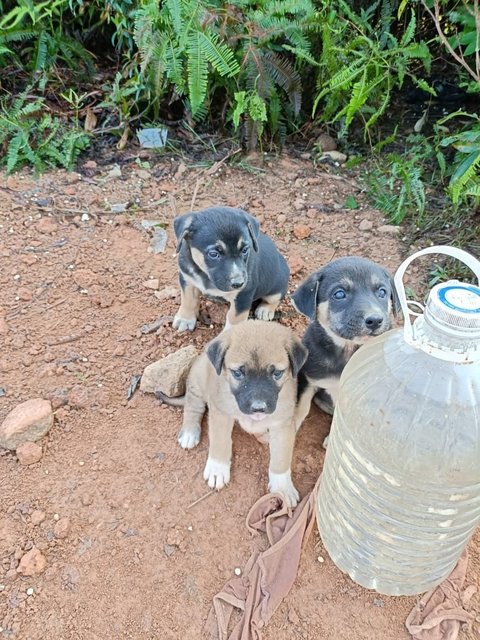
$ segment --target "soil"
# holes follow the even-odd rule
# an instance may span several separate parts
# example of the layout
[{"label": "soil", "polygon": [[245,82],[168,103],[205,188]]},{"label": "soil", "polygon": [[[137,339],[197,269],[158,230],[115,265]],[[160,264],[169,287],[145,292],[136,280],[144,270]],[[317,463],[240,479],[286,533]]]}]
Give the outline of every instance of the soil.
[{"label": "soil", "polygon": [[[130,383],[148,364],[190,343],[200,348],[221,330],[226,308],[203,299],[201,321],[193,333],[177,334],[170,325],[179,302],[172,219],[176,214],[214,204],[242,206],[254,214],[287,257],[292,270],[290,292],[312,271],[338,255],[365,255],[394,271],[411,248],[404,246],[401,230],[388,226],[380,213],[367,206],[353,174],[286,154],[249,171],[220,162],[210,168],[164,156],[147,163],[131,157],[114,166],[87,159],[72,175],[59,170],[34,179],[28,172],[0,177],[0,308],[0,389],[0,422],[19,402],[38,397],[50,399],[55,409],[55,426],[40,442],[44,450],[40,462],[22,467],[14,452],[0,451],[0,637],[34,640],[97,640],[131,638],[138,640],[199,638],[214,595],[255,550],[266,548],[264,536],[248,534],[244,521],[250,506],[266,491],[268,452],[255,438],[235,429],[232,483],[220,492],[210,492],[201,475],[207,451],[207,433],[194,451],[183,451],[175,441],[181,418],[180,410],[161,406],[153,395],[135,391],[128,400]],[[305,548],[294,586],[264,631],[264,640],[314,639],[319,640],[409,640],[404,621],[418,598],[381,596],[356,585],[332,564],[315,530]],[[325,453],[321,445],[330,425],[330,417],[314,407],[297,437],[292,476],[302,496],[311,491],[322,468]],[[35,545],[47,558],[47,569],[33,577],[15,577],[19,558]],[[152,253],[150,233],[142,227],[141,220],[156,220],[164,225],[168,238],[164,253]],[[480,535],[471,541],[467,584],[480,585]],[[301,334],[307,324],[286,299],[281,307],[280,320]],[[468,606],[477,618],[472,627],[461,631],[460,640],[480,638],[480,599],[478,591]],[[414,288],[425,284],[424,272],[416,268],[407,283]],[[145,326],[161,318],[159,329],[148,334]],[[59,518],[64,525],[62,537],[53,534]]]}]

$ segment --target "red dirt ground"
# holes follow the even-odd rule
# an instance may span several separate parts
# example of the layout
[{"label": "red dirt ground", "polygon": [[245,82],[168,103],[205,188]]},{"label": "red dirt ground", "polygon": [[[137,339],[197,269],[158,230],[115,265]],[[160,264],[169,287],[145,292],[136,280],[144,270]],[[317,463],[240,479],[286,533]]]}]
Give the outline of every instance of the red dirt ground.
[{"label": "red dirt ground", "polygon": [[[126,160],[117,172],[88,160],[77,173],[53,172],[34,180],[27,172],[11,177],[0,175],[0,320],[0,385],[7,393],[0,400],[0,422],[18,403],[37,396],[51,399],[56,407],[56,424],[42,441],[43,459],[30,467],[21,466],[14,453],[0,451],[0,638],[38,640],[173,639],[199,638],[214,595],[255,550],[265,548],[265,538],[248,534],[244,521],[250,506],[266,491],[268,452],[256,439],[236,429],[231,485],[196,502],[209,491],[201,476],[208,444],[205,432],[199,447],[186,453],[175,442],[182,414],[177,410],[160,406],[153,396],[137,391],[128,402],[127,393],[132,376],[141,373],[146,365],[187,344],[203,345],[221,330],[225,308],[203,300],[202,307],[206,321],[191,334],[176,334],[167,320],[156,333],[142,334],[141,326],[176,313],[178,297],[160,301],[144,283],[158,277],[160,289],[178,285],[172,219],[177,214],[213,204],[243,206],[260,219],[262,230],[272,236],[292,266],[291,291],[309,273],[336,256],[352,254],[368,256],[394,271],[411,248],[403,246],[401,234],[387,228],[380,213],[367,207],[353,175],[315,167],[310,161],[283,156],[252,172],[220,164],[214,172],[165,157],[149,166]],[[331,563],[315,530],[304,551],[295,585],[265,630],[264,640],[409,640],[403,623],[417,598],[381,596],[356,585]],[[297,437],[292,476],[302,496],[313,489],[325,456],[321,445],[331,419],[315,407]],[[34,545],[44,551],[47,569],[35,578],[11,577],[20,557]],[[169,240],[164,254],[149,253],[149,237],[139,224],[144,218],[165,222]],[[472,540],[467,584],[480,584],[480,535]],[[282,321],[301,334],[307,324],[286,300],[282,305]],[[480,638],[480,592],[469,603],[476,617],[473,627],[460,633],[461,640]],[[59,517],[71,521],[67,538],[55,539],[52,529]],[[357,211],[343,207],[348,196],[354,196],[362,206]],[[425,275],[417,269],[408,284],[421,286]],[[126,213],[111,213],[111,205],[129,202]],[[36,509],[45,513],[44,521],[34,525],[31,516]],[[363,220],[371,222],[371,229],[358,229]]]}]

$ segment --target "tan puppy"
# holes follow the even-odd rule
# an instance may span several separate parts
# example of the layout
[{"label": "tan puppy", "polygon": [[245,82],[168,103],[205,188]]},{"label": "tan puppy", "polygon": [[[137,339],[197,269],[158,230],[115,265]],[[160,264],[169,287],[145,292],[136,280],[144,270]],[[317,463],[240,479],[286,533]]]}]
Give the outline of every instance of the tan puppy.
[{"label": "tan puppy", "polygon": [[295,436],[294,414],[297,392],[297,374],[307,357],[307,350],[288,328],[277,323],[254,320],[248,320],[225,331],[209,343],[193,365],[188,378],[186,394],[181,402],[161,396],[169,404],[184,404],[183,424],[177,438],[182,448],[191,449],[200,442],[202,418],[207,407],[209,415],[209,453],[203,476],[210,487],[219,490],[229,483],[232,452],[232,430],[236,420],[245,431],[267,440],[270,450],[269,481],[269,491],[282,493],[287,506],[295,506],[298,501],[298,493],[291,479],[291,465]]}]

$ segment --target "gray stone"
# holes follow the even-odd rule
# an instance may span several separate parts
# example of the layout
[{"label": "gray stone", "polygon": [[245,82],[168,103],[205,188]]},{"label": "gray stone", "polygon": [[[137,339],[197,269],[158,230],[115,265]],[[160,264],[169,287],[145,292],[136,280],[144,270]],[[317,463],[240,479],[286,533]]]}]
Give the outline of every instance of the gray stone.
[{"label": "gray stone", "polygon": [[146,367],[143,373],[140,385],[140,389],[144,392],[153,393],[160,391],[170,397],[182,396],[185,392],[185,385],[188,373],[194,360],[198,354],[197,350],[193,345],[189,345]]},{"label": "gray stone", "polygon": [[379,227],[378,228],[377,232],[383,234],[388,235],[396,235],[400,233],[400,227],[393,225],[383,225]]},{"label": "gray stone", "polygon": [[26,442],[34,442],[46,435],[53,425],[54,421],[54,416],[50,401],[39,398],[35,398],[27,401],[17,406],[8,414],[3,422],[0,426],[0,446],[12,450],[16,449],[18,446]]},{"label": "gray stone", "polygon": [[365,219],[363,219],[360,223],[358,227],[360,231],[370,231],[373,227],[373,222],[369,220]]}]

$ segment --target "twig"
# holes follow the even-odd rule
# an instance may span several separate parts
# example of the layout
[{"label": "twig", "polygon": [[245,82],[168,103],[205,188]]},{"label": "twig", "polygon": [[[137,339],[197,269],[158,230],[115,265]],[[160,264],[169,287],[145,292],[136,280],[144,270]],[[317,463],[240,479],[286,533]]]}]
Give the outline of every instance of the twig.
[{"label": "twig", "polygon": [[57,345],[64,344],[75,341],[84,337],[85,333],[80,333],[82,334],[72,334],[55,339],[47,340],[47,345],[49,346],[53,346]]},{"label": "twig", "polygon": [[206,498],[210,496],[217,491],[214,489],[213,489],[199,498],[188,506],[187,509],[189,509],[205,499]]},{"label": "twig", "polygon": [[190,211],[194,210],[193,209],[197,194],[200,184],[201,180],[199,179],[197,179],[194,190],[190,206]]}]

